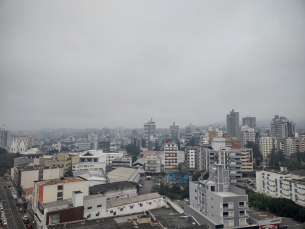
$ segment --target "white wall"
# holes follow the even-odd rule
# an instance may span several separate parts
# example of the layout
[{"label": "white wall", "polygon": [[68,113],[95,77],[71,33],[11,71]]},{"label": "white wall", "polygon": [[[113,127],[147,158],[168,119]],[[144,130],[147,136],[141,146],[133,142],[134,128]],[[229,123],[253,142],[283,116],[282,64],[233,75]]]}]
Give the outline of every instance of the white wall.
[{"label": "white wall", "polygon": [[[145,211],[150,210],[164,206],[166,204],[162,196],[161,198],[153,199],[154,200],[140,201],[141,202],[125,205],[124,205],[117,207],[110,208],[106,209],[106,213],[105,217],[107,217],[114,216],[114,212],[116,212],[116,216],[121,215],[129,214],[142,213]],[[139,205],[142,204],[142,206]],[[132,209],[131,207],[132,205]]]},{"label": "white wall", "polygon": [[29,171],[22,171],[21,174],[21,182],[20,186],[21,185],[23,189],[25,189],[33,187],[33,182],[38,180],[39,178],[39,170],[31,170]]}]

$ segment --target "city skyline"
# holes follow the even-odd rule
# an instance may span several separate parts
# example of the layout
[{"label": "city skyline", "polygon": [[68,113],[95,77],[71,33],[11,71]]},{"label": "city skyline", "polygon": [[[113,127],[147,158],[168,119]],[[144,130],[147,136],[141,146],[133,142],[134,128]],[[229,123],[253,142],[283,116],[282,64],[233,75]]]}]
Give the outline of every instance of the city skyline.
[{"label": "city skyline", "polygon": [[211,2],[166,1],[135,1],[131,2],[103,1],[78,2],[72,1],[50,2],[30,0],[22,7],[14,1],[0,2],[0,29],[2,33],[0,40],[0,125],[5,124],[9,130],[28,130],[46,128],[93,128],[123,126],[133,128],[140,127],[152,117],[156,121],[157,127],[167,127],[174,121],[182,128],[190,123],[206,125],[225,121],[225,116],[232,108],[240,113],[240,118],[250,115],[262,119],[271,120],[276,114],[287,117],[296,123],[297,127],[305,126],[303,100],[305,93],[304,89],[305,29],[304,1],[291,1]]}]

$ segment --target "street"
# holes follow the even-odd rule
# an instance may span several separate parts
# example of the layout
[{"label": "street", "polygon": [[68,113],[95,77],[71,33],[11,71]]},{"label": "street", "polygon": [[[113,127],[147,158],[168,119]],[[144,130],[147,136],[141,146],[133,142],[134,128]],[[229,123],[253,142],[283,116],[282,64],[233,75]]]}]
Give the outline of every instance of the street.
[{"label": "street", "polygon": [[147,180],[146,177],[141,177],[139,183],[143,185],[139,190],[139,195],[148,194],[146,193],[151,193],[151,188],[153,187],[154,183],[154,178],[156,177],[152,177],[151,180]]},{"label": "street", "polygon": [[10,192],[9,188],[4,188],[5,183],[6,185],[7,180],[0,179],[0,198],[3,205],[4,210],[8,225],[7,228],[10,229],[21,229],[26,228],[22,220],[23,212],[19,213],[14,199],[13,198]]}]

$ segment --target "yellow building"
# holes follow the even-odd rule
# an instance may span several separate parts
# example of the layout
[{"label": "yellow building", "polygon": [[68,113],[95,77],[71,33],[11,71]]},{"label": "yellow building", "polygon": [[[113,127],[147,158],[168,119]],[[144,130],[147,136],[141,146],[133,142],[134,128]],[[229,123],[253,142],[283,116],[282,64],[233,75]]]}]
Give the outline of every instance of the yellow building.
[{"label": "yellow building", "polygon": [[242,172],[253,172],[253,150],[250,148],[240,148],[241,154],[242,168]]},{"label": "yellow building", "polygon": [[67,173],[68,171],[72,171],[72,165],[73,165],[79,162],[79,155],[71,155],[68,153],[58,153],[55,157],[54,159],[47,160],[42,164],[46,167],[54,167],[54,166],[63,168],[64,169],[64,173]]}]

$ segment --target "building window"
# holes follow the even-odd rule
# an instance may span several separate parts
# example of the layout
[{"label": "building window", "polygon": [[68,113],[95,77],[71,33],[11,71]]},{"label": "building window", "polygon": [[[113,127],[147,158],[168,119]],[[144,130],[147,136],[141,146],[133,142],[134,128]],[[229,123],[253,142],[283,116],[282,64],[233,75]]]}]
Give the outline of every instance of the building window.
[{"label": "building window", "polygon": [[63,193],[62,192],[58,192],[57,195],[57,197],[63,197]]},{"label": "building window", "polygon": [[102,207],[102,205],[97,205],[97,208]]},{"label": "building window", "polygon": [[123,211],[123,208],[121,208],[120,211]]},{"label": "building window", "polygon": [[113,213],[113,210],[111,210],[110,213]]},{"label": "building window", "polygon": [[58,190],[63,190],[63,185],[59,185],[58,188]]},{"label": "building window", "polygon": [[130,209],[133,209],[133,206],[130,206]]},{"label": "building window", "polygon": [[92,209],[92,206],[91,206],[86,209]]},{"label": "building window", "polygon": [[140,207],[144,206],[142,205],[144,204],[140,203]]}]

